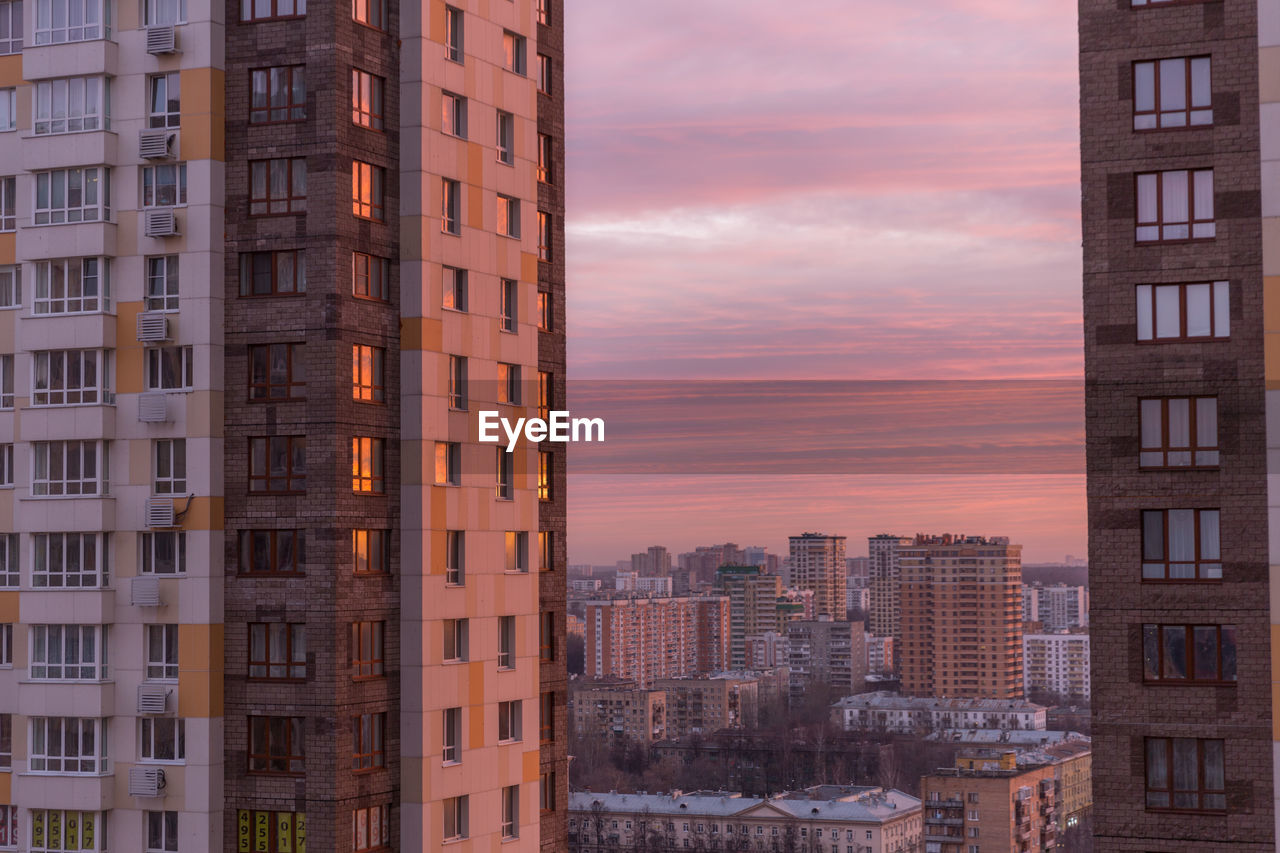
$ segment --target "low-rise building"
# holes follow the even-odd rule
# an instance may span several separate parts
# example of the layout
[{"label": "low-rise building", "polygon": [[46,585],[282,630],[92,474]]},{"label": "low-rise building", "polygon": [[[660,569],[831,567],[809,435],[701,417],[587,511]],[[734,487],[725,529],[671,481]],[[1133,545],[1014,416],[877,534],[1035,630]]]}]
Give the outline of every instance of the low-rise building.
[{"label": "low-rise building", "polygon": [[904,734],[945,729],[1006,729],[1041,730],[1046,727],[1047,708],[1022,700],[969,699],[940,699],[905,696],[883,691],[844,697],[832,705],[832,720],[846,730],[865,729]]},{"label": "low-rise building", "polygon": [[667,737],[678,738],[693,734],[706,734],[728,728],[754,727],[758,721],[758,684],[757,679],[718,674],[709,678],[660,679],[654,682],[654,688],[665,692]]},{"label": "low-rise building", "polygon": [[667,737],[666,722],[666,693],[661,690],[639,688],[633,683],[576,686],[571,692],[571,716],[576,733],[580,737],[603,732],[609,739],[645,743],[661,740]]},{"label": "low-rise building", "polygon": [[571,792],[569,806],[569,853],[615,853],[620,849],[676,850],[824,851],[853,849],[862,853],[915,853],[920,849],[922,828],[921,801],[897,790],[874,787],[824,786],[764,799],[747,797],[735,792],[706,792],[659,794],[632,794]]},{"label": "low-rise building", "polygon": [[1049,691],[1070,700],[1089,702],[1091,697],[1090,666],[1090,639],[1088,633],[1080,632],[1024,634],[1024,687],[1029,695],[1032,690]]}]

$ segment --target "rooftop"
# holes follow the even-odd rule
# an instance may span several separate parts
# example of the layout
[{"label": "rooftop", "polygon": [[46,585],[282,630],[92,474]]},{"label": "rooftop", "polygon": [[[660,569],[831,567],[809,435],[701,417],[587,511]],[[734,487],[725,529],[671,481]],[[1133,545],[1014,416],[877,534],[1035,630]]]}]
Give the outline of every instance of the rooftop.
[{"label": "rooftop", "polygon": [[[745,797],[735,792],[673,792],[669,794],[634,794],[571,792],[569,806],[571,812],[590,813],[597,802],[608,813],[646,813],[654,815],[701,815],[711,817],[766,817],[773,815],[807,819],[882,823],[919,809],[922,801],[895,789],[830,786],[820,786],[804,792],[789,792],[770,798]],[[828,794],[838,795],[830,798],[823,798]]]},{"label": "rooftop", "polygon": [[888,691],[877,691],[844,697],[831,705],[838,709],[889,710],[1000,712],[1033,712],[1047,710],[1044,706],[1021,700],[973,699],[961,698],[949,699],[904,696]]}]

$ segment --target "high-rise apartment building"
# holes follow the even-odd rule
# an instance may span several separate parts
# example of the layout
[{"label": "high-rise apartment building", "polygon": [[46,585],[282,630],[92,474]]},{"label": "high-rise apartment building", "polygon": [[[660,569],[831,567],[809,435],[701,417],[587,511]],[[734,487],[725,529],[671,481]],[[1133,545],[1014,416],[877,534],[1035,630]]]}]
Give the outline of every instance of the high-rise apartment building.
[{"label": "high-rise apartment building", "polygon": [[1023,602],[1023,621],[1040,622],[1047,631],[1057,631],[1088,626],[1088,588],[1084,586],[1061,584],[1044,585],[1037,583],[1024,585],[1022,590]]},{"label": "high-rise apartment building", "polygon": [[1024,689],[1028,695],[1035,691],[1048,691],[1067,701],[1089,703],[1091,695],[1090,668],[1090,639],[1088,633],[1048,633],[1025,634],[1023,640]]},{"label": "high-rise apartment building", "polygon": [[736,670],[746,669],[751,666],[747,652],[747,639],[779,631],[778,599],[782,591],[780,577],[766,574],[759,566],[722,566],[716,573],[716,591],[729,599],[729,667]]},{"label": "high-rise apartment building", "polygon": [[1021,545],[1011,545],[1007,537],[916,536],[911,545],[900,548],[902,643],[895,644],[903,691],[906,695],[963,698],[1015,699],[1023,696],[1022,653]]},{"label": "high-rise apartment building", "polygon": [[789,537],[790,546],[788,586],[813,591],[816,614],[829,616],[840,621],[846,617],[846,568],[845,549],[846,537],[807,532],[801,535]]},{"label": "high-rise apartment building", "polygon": [[815,621],[792,621],[786,627],[787,648],[791,703],[796,703],[820,690],[828,690],[832,696],[844,696],[864,691],[867,672],[867,658],[863,626],[861,622],[838,621],[821,615]]},{"label": "high-rise apartment building", "polygon": [[585,674],[588,678],[629,680],[642,687],[651,687],[655,679],[701,676],[726,669],[729,644],[729,599],[725,596],[645,596],[631,595],[585,601]]},{"label": "high-rise apartment building", "polygon": [[1280,473],[1272,448],[1280,445],[1280,352],[1275,347],[1280,318],[1280,15],[1275,0],[1175,3],[1168,0],[1083,0],[1079,3],[1085,372],[1094,745],[1095,829],[1098,850],[1271,850],[1277,844],[1275,766],[1280,734],[1274,708],[1277,573],[1274,538],[1280,519],[1267,476]]},{"label": "high-rise apartment building", "polygon": [[900,549],[913,543],[911,538],[881,534],[868,538],[869,555],[868,559],[869,595],[868,630],[877,636],[892,637],[897,643],[901,643],[901,599],[900,594],[901,572],[899,557]]},{"label": "high-rise apartment building", "polygon": [[671,574],[672,564],[672,557],[666,548],[662,546],[651,546],[644,552],[631,555],[631,570],[640,576],[649,577],[666,577]]},{"label": "high-rise apartment building", "polygon": [[560,405],[564,384],[562,0],[389,4],[380,0],[249,0],[213,5],[183,0],[0,1],[0,531],[0,685],[0,751],[0,849],[266,852],[440,849],[563,849],[565,845],[564,450],[525,446],[510,454],[476,442],[475,412],[483,407],[518,416]]}]

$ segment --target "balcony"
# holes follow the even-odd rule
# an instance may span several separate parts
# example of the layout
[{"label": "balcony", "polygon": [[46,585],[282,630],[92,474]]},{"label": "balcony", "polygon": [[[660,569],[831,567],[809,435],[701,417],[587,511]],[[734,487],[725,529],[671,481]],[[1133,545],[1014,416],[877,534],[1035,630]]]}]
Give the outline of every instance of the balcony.
[{"label": "balcony", "polygon": [[26,45],[22,51],[23,79],[29,81],[70,76],[119,75],[118,48],[117,42],[107,39],[97,40],[51,45]]},{"label": "balcony", "polygon": [[117,134],[107,129],[81,132],[48,134],[24,137],[29,143],[21,146],[22,158],[22,168],[31,172],[71,167],[87,164],[111,163],[116,161],[118,140]]}]

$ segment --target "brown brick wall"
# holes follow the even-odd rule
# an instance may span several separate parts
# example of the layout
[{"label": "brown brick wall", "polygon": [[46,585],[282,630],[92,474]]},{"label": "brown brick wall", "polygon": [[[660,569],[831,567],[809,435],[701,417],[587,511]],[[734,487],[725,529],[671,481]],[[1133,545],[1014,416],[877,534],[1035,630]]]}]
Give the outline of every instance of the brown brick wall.
[{"label": "brown brick wall", "polygon": [[[1080,0],[1080,39],[1087,449],[1091,597],[1095,831],[1098,851],[1274,850],[1264,409],[1256,3],[1251,0],[1180,4],[1133,10],[1127,0]],[[1142,743],[1145,736],[1225,738],[1228,815],[1178,815],[1145,810]],[[1138,398],[1199,393],[1218,395],[1221,465],[1218,471],[1143,472],[1138,469]],[[1152,687],[1142,684],[1141,624],[1155,622],[1236,624],[1239,636],[1239,677],[1235,687]],[[1154,584],[1141,582],[1141,509],[1220,507],[1224,570],[1220,584]],[[1134,245],[1135,172],[1207,166],[1215,168],[1216,240],[1182,245]],[[1213,128],[1133,133],[1131,63],[1137,60],[1211,54],[1215,121]],[[1136,343],[1135,284],[1230,280],[1232,337],[1226,342],[1144,345]]]}]

